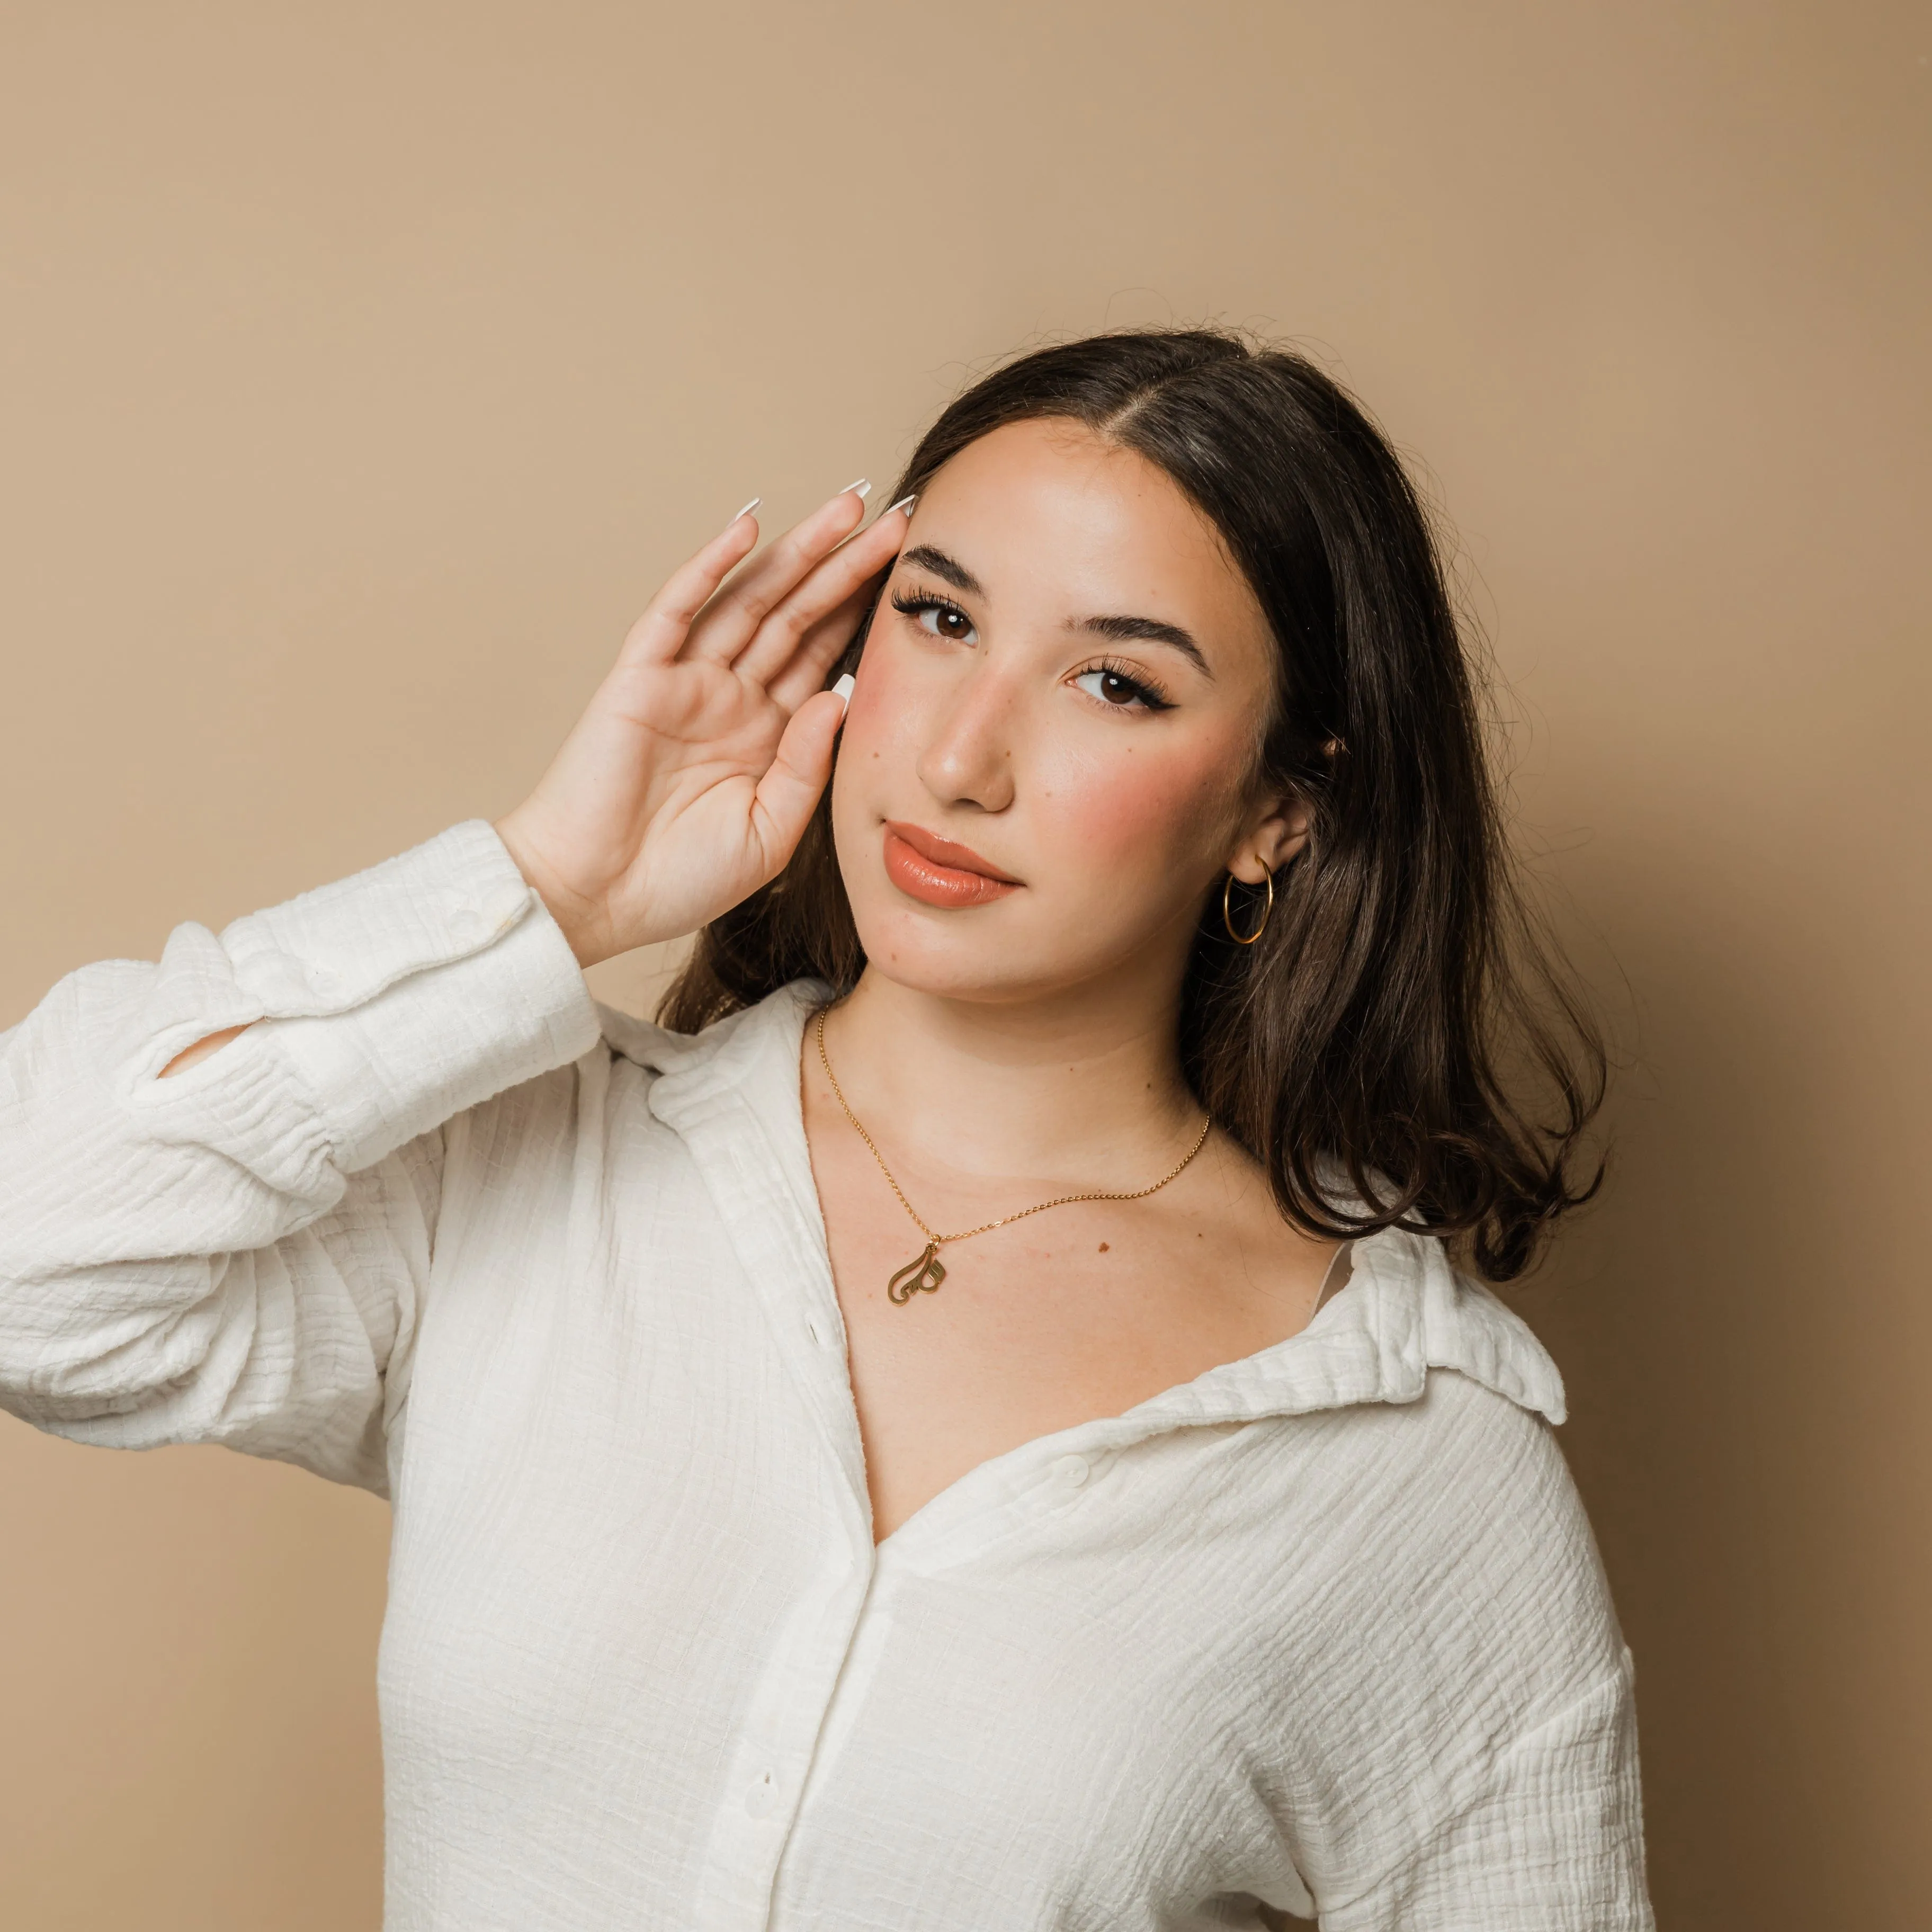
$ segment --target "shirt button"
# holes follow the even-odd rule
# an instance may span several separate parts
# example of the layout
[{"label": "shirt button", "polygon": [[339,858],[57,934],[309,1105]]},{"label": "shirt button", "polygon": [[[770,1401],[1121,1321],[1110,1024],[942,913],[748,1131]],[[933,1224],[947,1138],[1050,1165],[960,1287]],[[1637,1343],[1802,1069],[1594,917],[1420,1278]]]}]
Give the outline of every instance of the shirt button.
[{"label": "shirt button", "polygon": [[1068,1455],[1060,1458],[1053,1465],[1053,1472],[1060,1481],[1070,1486],[1078,1487],[1087,1480],[1090,1472],[1090,1466],[1086,1458],[1078,1455]]},{"label": "shirt button", "polygon": [[748,1814],[754,1818],[763,1818],[770,1814],[776,1805],[777,1796],[775,1780],[768,1771],[754,1780],[746,1794],[745,1808]]}]

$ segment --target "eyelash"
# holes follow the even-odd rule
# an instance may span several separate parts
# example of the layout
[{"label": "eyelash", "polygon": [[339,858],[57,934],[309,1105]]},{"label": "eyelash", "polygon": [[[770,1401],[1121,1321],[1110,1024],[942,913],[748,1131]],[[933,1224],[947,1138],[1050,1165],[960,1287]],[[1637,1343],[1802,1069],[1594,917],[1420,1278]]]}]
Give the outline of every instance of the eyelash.
[{"label": "eyelash", "polygon": [[928,611],[936,611],[956,616],[970,627],[973,626],[970,615],[951,600],[928,593],[895,592],[890,600],[895,609],[907,616],[915,618]]},{"label": "eyelash", "polygon": [[[1144,709],[1151,712],[1172,708],[1172,702],[1162,689],[1139,671],[1110,657],[1089,666],[1078,675],[1084,676],[1096,672],[1116,679],[1128,688]],[[894,610],[914,620],[927,611],[936,611],[956,616],[969,626],[974,623],[970,614],[951,600],[928,593],[894,592],[890,600]]]},{"label": "eyelash", "polygon": [[1089,666],[1078,675],[1085,676],[1096,672],[1116,679],[1129,688],[1144,709],[1151,712],[1172,708],[1172,701],[1162,689],[1142,673],[1115,659],[1106,658]]}]

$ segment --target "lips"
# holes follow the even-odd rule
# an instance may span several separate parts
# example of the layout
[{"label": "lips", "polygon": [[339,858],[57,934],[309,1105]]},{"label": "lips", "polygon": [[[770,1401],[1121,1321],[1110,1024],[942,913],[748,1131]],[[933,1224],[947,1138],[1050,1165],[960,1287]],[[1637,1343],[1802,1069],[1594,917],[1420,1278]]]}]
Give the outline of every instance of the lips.
[{"label": "lips", "polygon": [[903,821],[885,822],[883,858],[888,878],[898,890],[922,903],[950,909],[986,904],[1017,890],[1020,883],[968,848]]}]

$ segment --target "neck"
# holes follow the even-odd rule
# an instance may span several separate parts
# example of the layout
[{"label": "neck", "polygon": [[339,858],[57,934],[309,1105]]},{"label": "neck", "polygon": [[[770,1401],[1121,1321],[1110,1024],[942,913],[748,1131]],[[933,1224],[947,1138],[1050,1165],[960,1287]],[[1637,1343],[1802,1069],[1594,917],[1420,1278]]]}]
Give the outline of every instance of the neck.
[{"label": "neck", "polygon": [[935,994],[902,986],[868,967],[852,995],[826,1018],[826,1046],[848,1104],[895,1162],[965,1178],[1050,1179],[1072,1185],[1132,1186],[1199,1125],[1200,1113],[1182,1078],[1176,1037],[1178,985],[1148,982],[1132,972],[1030,999],[994,1001]]}]

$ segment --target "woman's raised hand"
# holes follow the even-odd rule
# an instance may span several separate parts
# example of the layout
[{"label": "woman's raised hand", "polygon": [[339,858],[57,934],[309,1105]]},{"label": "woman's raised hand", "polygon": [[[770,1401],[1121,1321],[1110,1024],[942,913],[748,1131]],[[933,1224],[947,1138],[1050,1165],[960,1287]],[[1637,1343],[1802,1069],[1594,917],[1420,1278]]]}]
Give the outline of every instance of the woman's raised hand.
[{"label": "woman's raised hand", "polygon": [[793,853],[828,778],[844,699],[822,688],[826,673],[850,639],[878,576],[904,542],[906,516],[898,506],[856,537],[864,506],[856,484],[820,508],[726,584],[756,544],[758,527],[748,510],[670,578],[630,632],[616,662],[534,791],[495,828],[585,966],[641,944],[683,935],[736,904],[777,874]]}]

